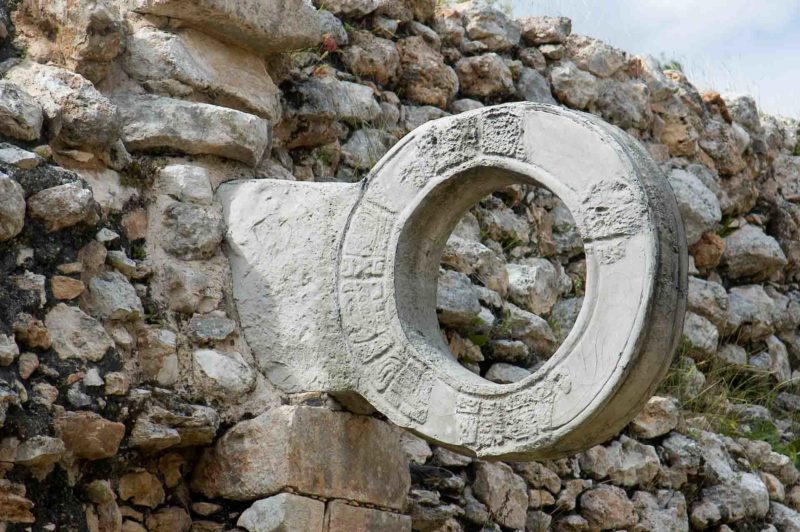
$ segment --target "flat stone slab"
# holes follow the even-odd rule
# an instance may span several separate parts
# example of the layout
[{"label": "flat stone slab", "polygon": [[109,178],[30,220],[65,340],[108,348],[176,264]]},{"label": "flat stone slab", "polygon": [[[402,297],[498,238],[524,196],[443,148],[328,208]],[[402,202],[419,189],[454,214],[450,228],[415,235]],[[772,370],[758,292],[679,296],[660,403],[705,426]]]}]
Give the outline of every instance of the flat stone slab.
[{"label": "flat stone slab", "polygon": [[316,11],[310,4],[304,0],[134,0],[134,11],[178,19],[195,28],[226,41],[251,48],[264,55],[289,51],[316,45],[321,38],[322,30]]},{"label": "flat stone slab", "polygon": [[410,483],[407,461],[400,445],[398,435],[389,425],[374,418],[310,407],[281,406],[252,419],[238,423],[219,439],[213,448],[205,453],[194,472],[192,488],[209,497],[221,497],[237,500],[251,500],[266,497],[290,488],[297,493],[328,498],[341,498],[398,510],[402,510]]},{"label": "flat stone slab", "polygon": [[[328,391],[341,396],[355,392],[399,426],[466,454],[513,459],[542,459],[567,455],[609,439],[637,414],[665,374],[680,339],[686,304],[687,268],[686,242],[676,201],[664,176],[638,141],[598,118],[546,104],[519,103],[482,108],[429,122],[409,134],[387,153],[364,181],[356,184],[301,183],[269,180],[226,183],[216,193],[224,211],[234,293],[245,335],[263,372],[284,391]],[[535,373],[511,384],[492,384],[462,367],[452,357],[440,333],[435,309],[439,261],[447,238],[462,215],[483,196],[514,183],[545,186],[559,196],[572,213],[584,243],[587,266],[587,292],[573,329],[552,357]]]}]

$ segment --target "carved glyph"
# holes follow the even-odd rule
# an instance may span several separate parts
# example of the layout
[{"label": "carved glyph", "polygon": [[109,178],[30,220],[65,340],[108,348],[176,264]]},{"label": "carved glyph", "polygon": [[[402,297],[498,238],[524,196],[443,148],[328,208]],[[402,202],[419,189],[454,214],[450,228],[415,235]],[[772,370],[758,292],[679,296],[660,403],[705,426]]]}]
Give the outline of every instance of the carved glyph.
[{"label": "carved glyph", "polygon": [[[686,245],[675,201],[664,177],[640,145],[621,131],[589,115],[546,105],[523,103],[484,108],[431,122],[413,131],[384,156],[365,180],[358,184],[304,183],[265,180],[228,183],[218,191],[228,225],[227,240],[234,279],[234,293],[246,336],[265,374],[287,392],[314,390],[359,394],[396,424],[462,452],[483,456],[529,459],[560,456],[600,442],[620,429],[649,397],[668,366],[680,335],[686,299]],[[435,294],[439,260],[445,241],[464,212],[485,195],[515,182],[542,185],[557,193],[573,213],[586,246],[587,292],[578,320],[561,347],[537,372],[516,384],[491,384],[454,362],[440,334],[435,313]]]}]

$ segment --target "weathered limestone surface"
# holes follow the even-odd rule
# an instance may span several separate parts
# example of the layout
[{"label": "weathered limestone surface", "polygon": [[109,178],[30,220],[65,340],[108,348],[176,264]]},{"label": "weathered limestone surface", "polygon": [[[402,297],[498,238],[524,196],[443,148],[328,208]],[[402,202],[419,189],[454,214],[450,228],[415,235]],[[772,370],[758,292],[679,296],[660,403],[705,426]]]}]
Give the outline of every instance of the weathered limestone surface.
[{"label": "weathered limestone surface", "polygon": [[133,0],[134,9],[140,12],[178,19],[206,33],[236,44],[252,48],[263,54],[289,51],[317,44],[321,36],[321,27],[315,10],[305,0],[285,0],[265,2],[256,0]]},{"label": "weathered limestone surface", "polygon": [[210,154],[237,160],[254,166],[259,162],[270,142],[271,129],[268,121],[257,116],[226,108],[207,104],[187,102],[181,100],[151,95],[124,95],[116,99],[123,121],[122,140],[130,151],[145,151],[157,149],[170,148],[191,154]]},{"label": "weathered limestone surface", "polygon": [[[559,455],[604,439],[634,416],[665,369],[680,337],[686,294],[686,247],[675,201],[665,179],[640,149],[619,131],[552,106],[517,104],[481,109],[431,123],[415,131],[379,162],[362,186],[250,181],[223,185],[218,197],[224,207],[235,295],[245,334],[261,365],[275,383],[287,390],[356,391],[395,423],[471,453],[488,456],[543,457]],[[439,258],[451,229],[466,209],[486,193],[512,183],[532,183],[540,179],[563,198],[581,229],[588,258],[600,279],[623,275],[629,284],[623,292],[601,282],[599,291],[587,295],[576,327],[581,332],[554,357],[559,361],[522,380],[507,394],[453,362],[432,310],[438,307],[446,324],[464,327],[480,317],[478,297],[464,298],[455,285],[434,305]],[[509,270],[513,294],[535,311],[548,311],[554,302],[552,294],[530,293],[516,268]],[[493,168],[483,179],[477,180],[476,166]],[[621,311],[612,313],[598,310],[609,305]],[[552,264],[539,268],[553,277]],[[546,169],[546,178],[529,164]]]},{"label": "weathered limestone surface", "polygon": [[268,496],[289,488],[303,494],[343,498],[395,509],[402,509],[409,483],[408,473],[396,433],[388,425],[373,418],[333,412],[320,408],[281,406],[251,420],[241,422],[228,431],[205,455],[195,470],[192,487],[207,496],[246,500]]}]

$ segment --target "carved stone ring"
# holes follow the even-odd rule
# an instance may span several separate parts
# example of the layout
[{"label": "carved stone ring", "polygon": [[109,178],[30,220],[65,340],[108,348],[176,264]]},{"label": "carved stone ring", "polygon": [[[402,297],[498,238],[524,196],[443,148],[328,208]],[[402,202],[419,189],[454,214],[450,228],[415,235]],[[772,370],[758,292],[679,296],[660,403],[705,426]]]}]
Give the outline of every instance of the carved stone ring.
[{"label": "carved stone ring", "polygon": [[[364,181],[353,184],[256,180],[223,184],[218,193],[228,225],[227,240],[237,306],[246,339],[263,373],[286,392],[328,391],[353,408],[361,397],[396,424],[435,442],[466,454],[507,459],[542,459],[563,456],[613,437],[641,408],[666,372],[680,338],[686,304],[687,256],[682,224],[670,186],[646,151],[624,132],[592,116],[549,105],[518,103],[484,108],[427,123],[406,136],[383,157]],[[473,204],[489,193],[515,183],[543,186],[556,193],[571,211],[583,239],[587,268],[585,300],[573,329],[558,350],[538,371],[517,383],[500,385],[487,381],[456,363],[442,337],[435,312],[437,276],[442,249],[453,227]]]}]

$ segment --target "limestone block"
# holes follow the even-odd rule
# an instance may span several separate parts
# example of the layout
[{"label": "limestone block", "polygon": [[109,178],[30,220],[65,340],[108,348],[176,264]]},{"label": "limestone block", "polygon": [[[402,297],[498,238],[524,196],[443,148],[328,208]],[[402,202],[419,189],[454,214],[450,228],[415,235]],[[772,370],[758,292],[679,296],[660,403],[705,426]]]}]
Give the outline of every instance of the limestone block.
[{"label": "limestone block", "polygon": [[41,106],[26,92],[16,84],[3,80],[0,84],[0,132],[6,135],[23,140],[30,141],[38,139],[41,133],[43,122],[43,115]]},{"label": "limestone block", "polygon": [[8,240],[17,236],[22,230],[24,223],[26,206],[23,188],[15,181],[3,174],[0,174],[0,241]]},{"label": "limestone block", "polygon": [[263,59],[252,52],[220,42],[193,29],[185,29],[175,33],[164,32],[152,27],[145,26],[137,29],[128,39],[122,66],[128,74],[140,81],[150,83],[162,83],[175,80],[210,96],[212,103],[253,113],[275,122],[279,121],[281,110],[278,90],[266,70]]},{"label": "limestone block", "polygon": [[767,278],[787,264],[786,256],[778,243],[773,237],[766,235],[762,229],[756,226],[748,224],[735,231],[724,239],[725,247],[722,257],[722,262],[727,268],[728,275],[733,278],[751,277],[761,279]]},{"label": "limestone block", "polygon": [[342,501],[335,500],[328,503],[326,511],[324,532],[349,532],[361,530],[375,532],[411,532],[411,518],[405,515],[368,508],[352,506]]},{"label": "limestone block", "polygon": [[170,148],[192,154],[209,154],[241,161],[254,166],[259,162],[270,143],[271,130],[269,122],[257,116],[226,108],[207,104],[189,102],[152,95],[130,95],[121,96],[115,100],[119,106],[123,124],[122,138],[127,149],[133,151],[143,151]]},{"label": "limestone block", "polygon": [[297,531],[322,532],[325,509],[325,502],[289,493],[281,493],[271,497],[259,500],[242,513],[236,525],[252,532],[290,532]]},{"label": "limestone block", "polygon": [[[356,393],[399,426],[470,455],[530,459],[562,456],[611,437],[638,413],[665,372],[680,339],[685,314],[688,259],[678,206],[666,180],[642,146],[600,119],[545,104],[517,103],[473,110],[426,123],[390,149],[362,183],[310,183],[269,180],[224,183],[216,192],[227,224],[226,247],[233,276],[233,291],[244,335],[260,367],[273,383],[287,391],[327,391],[344,397]],[[460,321],[526,344],[534,353],[553,357],[532,375],[512,384],[490,383],[455,362],[440,332],[436,314],[439,261],[449,234],[470,207],[489,193],[513,184],[544,184],[565,202],[583,239],[589,273],[589,286],[569,340],[554,353],[556,338],[546,321],[509,303],[497,320],[473,298],[439,298],[457,310]],[[355,110],[336,103],[326,112],[322,103],[335,102],[344,81],[310,79],[299,93],[299,116],[335,119]],[[659,467],[658,458],[642,452],[646,475],[651,481]],[[531,236],[523,229],[517,239],[525,241]],[[314,93],[327,95],[311,104]],[[211,493],[221,492],[218,487],[204,487]]]},{"label": "limestone block", "polygon": [[92,361],[99,361],[114,344],[100,323],[86,314],[80,308],[60,303],[50,310],[45,319],[47,330],[52,340],[53,347],[61,359],[77,358]]},{"label": "limestone block", "polygon": [[205,453],[194,472],[192,487],[206,496],[245,500],[268,496],[290,487],[300,492],[330,498],[342,498],[400,510],[403,506],[410,482],[406,459],[395,431],[388,425],[373,418],[309,407],[281,406],[250,420],[240,422],[219,439],[213,448]]},{"label": "limestone block", "polygon": [[263,55],[285,52],[316,45],[321,37],[321,27],[316,10],[304,0],[283,0],[277,1],[245,0],[134,0],[135,11],[178,19],[187,24],[203,32],[233,43],[251,48]]}]

